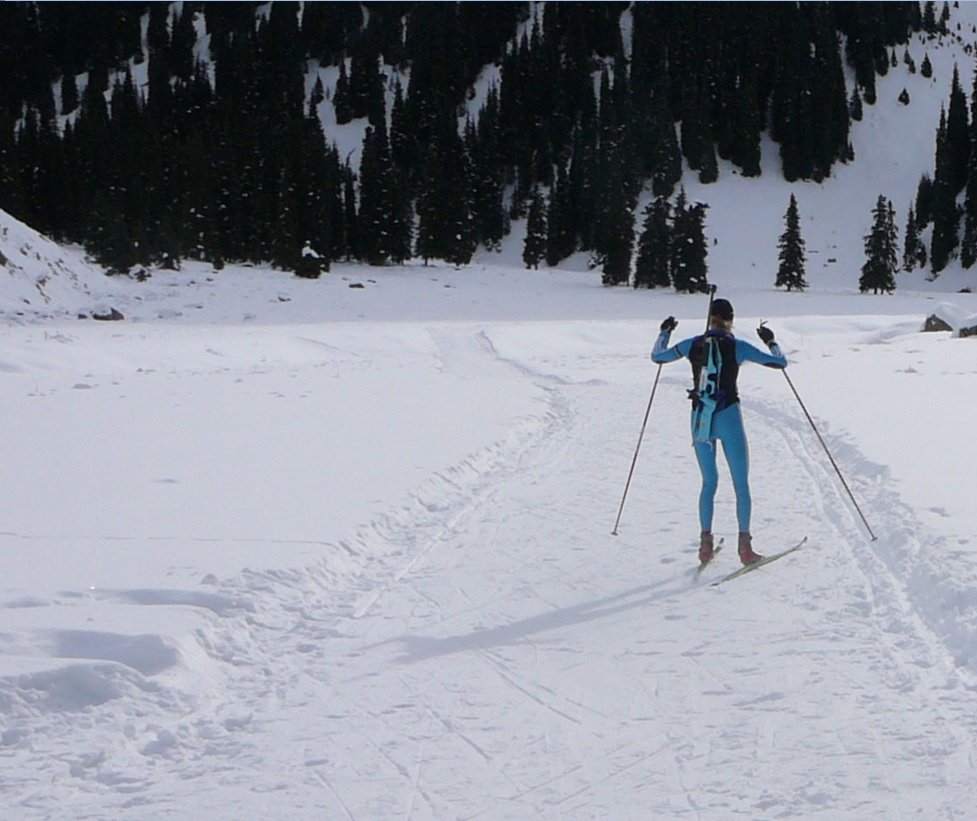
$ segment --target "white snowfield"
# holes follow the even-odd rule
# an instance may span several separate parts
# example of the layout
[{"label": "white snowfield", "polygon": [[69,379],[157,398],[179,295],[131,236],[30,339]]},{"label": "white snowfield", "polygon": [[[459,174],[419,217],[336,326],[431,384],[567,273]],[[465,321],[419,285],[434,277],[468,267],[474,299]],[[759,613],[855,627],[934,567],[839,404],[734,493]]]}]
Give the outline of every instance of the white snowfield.
[{"label": "white snowfield", "polygon": [[112,279],[101,296],[128,316],[125,322],[16,318],[0,327],[0,405],[4,434],[0,478],[0,786],[6,819],[484,819],[973,818],[977,724],[977,520],[970,487],[976,342],[919,331],[936,298],[974,313],[973,297],[909,292],[883,297],[719,287],[738,309],[737,332],[752,340],[759,317],[768,319],[790,360],[790,374],[876,533],[871,543],[780,371],[745,365],[739,377],[751,450],[755,547],[770,553],[809,537],[803,550],[724,586],[709,583],[736,568],[734,499],[723,467],[716,521],[726,552],[695,582],[698,474],[689,443],[686,363],[664,367],[617,538],[611,534],[656,368],[648,357],[662,316],[677,315],[676,340],[703,327],[706,297],[601,289],[597,275],[474,265],[470,268],[340,269],[313,283],[254,268],[160,274],[142,285]]},{"label": "white snowfield", "polygon": [[[974,498],[977,339],[920,331],[931,312],[962,318],[977,314],[974,273],[953,264],[933,283],[923,271],[900,275],[896,296],[858,295],[863,242],[879,194],[893,200],[901,233],[921,172],[932,173],[934,137],[956,60],[965,85],[974,72],[962,41],[935,46],[913,38],[915,64],[928,53],[936,71],[930,80],[900,65],[878,81],[879,101],[851,131],[856,163],[838,167],[826,183],[787,186],[778,175],[776,147],[764,145],[764,176],[747,181],[723,165],[720,186],[686,185],[690,199],[707,202],[710,278],[737,309],[736,333],[756,343],[755,324],[766,318],[790,360],[789,373],[876,535],[872,542],[781,372],[745,365],[739,379],[751,452],[755,548],[768,554],[809,539],[797,553],[717,588],[710,583],[736,568],[734,502],[723,460],[715,526],[727,548],[696,582],[698,472],[690,446],[687,362],[664,366],[617,537],[611,535],[657,367],[648,358],[663,317],[678,317],[675,341],[704,328],[706,297],[606,288],[575,259],[563,270],[522,271],[519,223],[501,255],[483,253],[470,267],[336,268],[316,282],[256,268],[192,266],[142,282],[107,278],[2,212],[0,219],[0,588],[0,818],[24,821],[202,819],[647,821],[977,819],[977,507]],[[810,291],[774,292],[778,238],[791,191],[798,196]],[[100,306],[123,313],[121,323],[77,319]],[[953,8],[970,36],[977,3]]]}]

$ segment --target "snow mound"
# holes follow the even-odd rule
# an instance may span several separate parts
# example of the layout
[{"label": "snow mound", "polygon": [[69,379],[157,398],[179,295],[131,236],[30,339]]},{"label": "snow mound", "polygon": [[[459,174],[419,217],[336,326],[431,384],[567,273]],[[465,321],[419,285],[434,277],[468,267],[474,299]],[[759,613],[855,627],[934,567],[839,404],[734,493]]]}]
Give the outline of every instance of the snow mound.
[{"label": "snow mound", "polygon": [[93,293],[105,276],[87,263],[80,252],[64,248],[0,209],[0,316],[47,317],[84,311],[90,305]]}]

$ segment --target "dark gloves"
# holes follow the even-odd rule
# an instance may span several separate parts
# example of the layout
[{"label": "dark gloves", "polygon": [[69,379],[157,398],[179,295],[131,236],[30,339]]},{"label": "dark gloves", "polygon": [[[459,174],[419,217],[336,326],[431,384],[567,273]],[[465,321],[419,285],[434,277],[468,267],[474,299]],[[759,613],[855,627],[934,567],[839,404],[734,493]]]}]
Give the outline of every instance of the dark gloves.
[{"label": "dark gloves", "polygon": [[678,322],[673,316],[669,316],[661,323],[660,330],[663,332],[670,332],[674,330],[677,326]]},{"label": "dark gloves", "polygon": [[757,329],[757,333],[761,340],[769,347],[774,343],[775,339],[774,332],[766,326],[764,322],[762,322]]}]

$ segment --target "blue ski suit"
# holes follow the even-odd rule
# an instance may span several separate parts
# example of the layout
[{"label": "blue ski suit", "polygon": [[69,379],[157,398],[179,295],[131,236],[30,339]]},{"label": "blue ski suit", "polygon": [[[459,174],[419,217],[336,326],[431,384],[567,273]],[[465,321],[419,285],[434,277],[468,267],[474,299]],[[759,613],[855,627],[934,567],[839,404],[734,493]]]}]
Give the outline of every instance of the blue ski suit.
[{"label": "blue ski suit", "polygon": [[[718,480],[716,441],[721,441],[735,490],[737,518],[740,532],[749,532],[752,508],[748,478],[749,466],[749,451],[741,414],[737,384],[739,366],[744,362],[753,362],[770,367],[785,368],[788,363],[776,342],[771,342],[769,354],[727,332],[709,330],[706,334],[686,339],[668,348],[670,331],[663,331],[657,339],[651,356],[653,363],[662,364],[688,358],[692,364],[695,389],[689,392],[692,400],[693,445],[702,477],[702,485],[699,501],[699,517],[702,531],[711,531]],[[712,384],[709,397],[703,402],[703,391],[698,389],[703,383],[703,370],[708,370],[707,378]]]}]

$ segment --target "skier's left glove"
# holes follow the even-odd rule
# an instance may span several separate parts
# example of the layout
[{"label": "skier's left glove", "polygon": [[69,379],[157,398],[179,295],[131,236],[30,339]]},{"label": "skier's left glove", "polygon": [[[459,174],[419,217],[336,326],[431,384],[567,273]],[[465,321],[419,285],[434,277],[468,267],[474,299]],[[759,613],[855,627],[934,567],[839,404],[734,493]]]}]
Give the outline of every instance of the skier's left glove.
[{"label": "skier's left glove", "polygon": [[765,322],[761,322],[757,329],[757,333],[761,340],[769,347],[773,345],[775,341],[775,337],[774,333],[770,328],[766,327]]},{"label": "skier's left glove", "polygon": [[661,332],[666,332],[671,333],[677,326],[678,322],[673,316],[669,316],[662,322],[660,328]]}]

